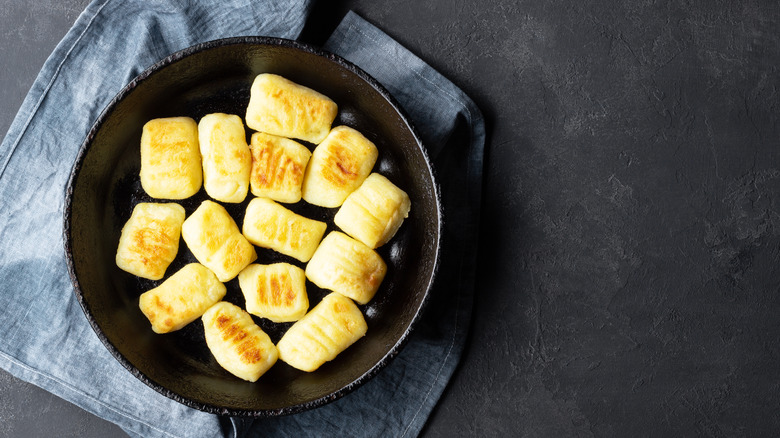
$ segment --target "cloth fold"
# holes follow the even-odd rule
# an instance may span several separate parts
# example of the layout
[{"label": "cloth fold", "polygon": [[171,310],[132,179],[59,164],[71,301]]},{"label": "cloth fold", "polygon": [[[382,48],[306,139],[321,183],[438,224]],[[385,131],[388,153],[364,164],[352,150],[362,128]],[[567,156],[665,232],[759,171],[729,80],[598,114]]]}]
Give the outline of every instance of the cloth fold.
[{"label": "cloth fold", "polygon": [[61,235],[64,188],[78,148],[100,111],[123,86],[144,69],[173,52],[204,41],[232,36],[265,35],[296,39],[310,10],[310,0],[223,1],[218,8],[206,0],[184,2],[173,0],[96,0],[87,7],[44,65],[0,147],[0,214],[5,219],[0,229],[0,277],[4,306],[0,307],[0,318],[7,328],[0,335],[0,367],[122,427],[131,436],[189,437],[194,436],[413,436],[419,433],[456,367],[466,336],[471,312],[485,132],[479,109],[459,89],[365,20],[350,12],[324,47],[365,69],[390,90],[415,123],[433,160],[442,194],[445,223],[441,268],[426,313],[407,346],[389,366],[361,388],[329,405],[297,415],[270,419],[244,419],[222,418],[194,410],[168,399],[142,384],[116,362],[92,331],[73,294],[66,267]]}]

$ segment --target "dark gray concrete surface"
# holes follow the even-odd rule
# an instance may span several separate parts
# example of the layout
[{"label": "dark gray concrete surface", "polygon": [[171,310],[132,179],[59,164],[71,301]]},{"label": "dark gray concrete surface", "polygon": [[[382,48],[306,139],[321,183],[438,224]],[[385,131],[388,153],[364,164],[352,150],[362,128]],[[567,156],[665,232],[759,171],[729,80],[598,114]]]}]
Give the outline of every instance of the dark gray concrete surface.
[{"label": "dark gray concrete surface", "polygon": [[[303,39],[320,43],[349,8],[358,11],[463,88],[484,111],[489,132],[475,311],[471,334],[462,364],[425,430],[424,436],[777,436],[780,432],[780,201],[780,137],[779,111],[780,5],[773,1],[641,2],[627,0],[566,3],[547,1],[384,1],[318,2]],[[4,133],[41,64],[87,2],[46,0],[29,4],[3,0],[0,9],[0,130]],[[0,436],[115,436],[118,429],[45,392],[0,372]]]}]

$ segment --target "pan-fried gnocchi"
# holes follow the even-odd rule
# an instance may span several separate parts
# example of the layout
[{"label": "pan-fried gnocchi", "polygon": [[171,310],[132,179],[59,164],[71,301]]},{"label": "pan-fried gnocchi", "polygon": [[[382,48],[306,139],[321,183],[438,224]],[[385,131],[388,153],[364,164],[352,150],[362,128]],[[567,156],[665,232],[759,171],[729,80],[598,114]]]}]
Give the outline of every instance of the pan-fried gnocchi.
[{"label": "pan-fried gnocchi", "polygon": [[222,367],[237,377],[250,382],[255,382],[269,369],[274,365],[278,358],[278,350],[268,335],[258,326],[254,322],[249,314],[236,305],[223,301],[214,305],[205,312],[202,317],[206,342],[210,350],[217,361]]},{"label": "pan-fried gnocchi", "polygon": [[364,243],[371,248],[376,248],[388,242],[395,234],[400,227],[410,211],[410,200],[407,194],[383,176],[377,173],[372,173],[357,190],[349,195],[334,217],[334,223],[349,235]]},{"label": "pan-fried gnocchi", "polygon": [[323,298],[321,302],[302,318],[290,327],[277,344],[280,359],[295,368],[309,372],[314,371],[326,362],[333,360],[336,356],[365,335],[367,331],[367,324],[359,308],[349,299],[340,294],[334,292]]},{"label": "pan-fried gnocchi", "polygon": [[[156,333],[170,333],[201,317],[206,344],[220,366],[236,377],[254,383],[280,359],[300,371],[313,372],[365,336],[369,327],[359,306],[371,302],[387,273],[387,265],[375,249],[391,241],[409,214],[412,202],[406,192],[378,173],[371,173],[380,153],[375,144],[358,131],[345,125],[333,127],[339,106],[327,96],[275,74],[260,74],[254,78],[244,120],[235,115],[216,112],[203,116],[198,122],[186,116],[151,119],[142,127],[140,185],[153,198],[177,200],[190,198],[203,188],[207,197],[188,218],[185,211],[192,203],[139,203],[123,228],[116,254],[116,266],[134,275],[151,280],[162,280],[178,253],[181,238],[198,263],[189,263],[157,286],[140,295],[138,305]],[[292,204],[303,200],[316,207],[337,209],[332,224],[343,230],[325,234],[330,224],[297,214],[279,203]],[[277,344],[256,324],[260,317],[277,324],[292,323]],[[259,264],[256,246],[297,259],[292,263]],[[307,280],[330,292],[311,310],[306,288]],[[247,205],[240,227],[220,203]],[[221,300],[235,300],[225,284],[236,278],[245,307]],[[248,144],[246,126],[254,131]]]},{"label": "pan-fried gnocchi", "polygon": [[134,275],[151,280],[157,280],[162,279],[168,267],[175,257],[178,251],[182,224],[185,218],[185,209],[176,203],[140,203],[135,206],[129,219],[124,226],[122,230],[116,255],[116,263],[119,268]]},{"label": "pan-fried gnocchi", "polygon": [[143,127],[141,141],[141,161],[140,178],[143,189],[153,198],[178,200],[190,197],[199,191],[202,184],[202,172],[201,157],[198,140],[198,127],[194,120],[188,117],[156,118],[147,122]]},{"label": "pan-fried gnocchi", "polygon": [[327,225],[323,222],[306,218],[291,211],[269,199],[263,198],[254,198],[248,205],[244,219],[243,228],[243,234],[253,244],[261,247],[268,248],[289,256],[293,257],[302,262],[307,262],[312,256],[324,234]]},{"label": "pan-fried gnocchi", "polygon": [[251,314],[268,319],[276,323],[297,321],[304,316],[309,306],[308,296],[306,292],[304,271],[299,267],[286,263],[277,263],[269,265],[251,264],[238,275],[240,288],[245,298],[246,310]]},{"label": "pan-fried gnocchi", "polygon": [[185,266],[157,287],[142,294],[139,299],[139,308],[151,323],[153,331],[157,333],[166,333],[178,330],[201,316],[210,307],[221,300],[226,293],[226,288],[208,268],[196,263],[192,263]]},{"label": "pan-fried gnocchi", "polygon": [[236,277],[238,273],[257,258],[256,250],[243,236],[234,221],[224,207],[212,201],[205,200],[191,216],[185,220],[182,226],[182,237],[197,260],[202,264],[212,270],[220,281],[226,282]]},{"label": "pan-fried gnocchi", "polygon": [[238,203],[244,200],[248,191],[252,160],[246,138],[243,122],[239,116],[221,113],[213,113],[203,117],[198,124],[199,146],[202,157],[203,179],[203,186],[207,194],[213,199],[228,203]]},{"label": "pan-fried gnocchi", "polygon": [[300,201],[304,174],[308,162],[312,153],[304,146],[297,142],[286,138],[258,132],[252,135],[250,145],[252,161],[250,184],[252,194],[258,197],[266,197],[282,203],[294,203]]},{"label": "pan-fried gnocchi", "polygon": [[326,137],[337,114],[338,108],[336,103],[326,96],[309,88],[295,83],[281,76],[265,73],[257,76],[253,82],[250,91],[250,99],[246,113],[246,124],[254,130],[280,136],[298,139],[318,144]]},{"label": "pan-fried gnocchi", "polygon": [[354,300],[360,304],[366,304],[374,297],[387,271],[387,266],[379,254],[364,244],[338,231],[333,231],[325,237],[307,265],[305,271],[307,278],[317,286],[337,292]]},{"label": "pan-fried gnocchi", "polygon": [[374,143],[369,140],[355,129],[345,126],[339,126],[332,129],[325,140],[315,148],[305,174],[302,190],[302,198],[309,203],[319,206],[332,208],[341,206],[348,195],[358,188],[370,173],[378,157],[378,151]]}]

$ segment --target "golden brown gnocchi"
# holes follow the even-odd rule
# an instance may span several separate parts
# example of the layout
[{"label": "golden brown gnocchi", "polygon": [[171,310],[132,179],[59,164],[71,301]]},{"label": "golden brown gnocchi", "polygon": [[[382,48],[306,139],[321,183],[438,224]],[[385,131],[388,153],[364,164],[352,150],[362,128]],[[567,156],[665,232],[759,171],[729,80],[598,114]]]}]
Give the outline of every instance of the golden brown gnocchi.
[{"label": "golden brown gnocchi", "polygon": [[386,243],[395,235],[410,211],[410,200],[407,194],[383,176],[377,173],[372,173],[357,190],[349,195],[334,217],[334,223],[349,235],[365,244],[371,248],[376,248]]},{"label": "golden brown gnocchi", "polygon": [[387,271],[387,266],[378,253],[364,244],[338,231],[333,231],[324,238],[307,265],[305,271],[307,278],[317,286],[337,292],[350,298],[361,304],[366,304],[374,297]]},{"label": "golden brown gnocchi", "polygon": [[312,153],[304,146],[290,139],[263,133],[254,133],[251,138],[250,146],[252,159],[251,175],[250,182],[252,194],[258,197],[266,197],[282,203],[294,203],[300,201],[304,174],[308,162]]},{"label": "golden brown gnocchi", "polygon": [[338,108],[336,103],[326,96],[307,87],[295,83],[283,77],[273,74],[265,73],[257,76],[254,80],[250,90],[250,99],[246,113],[246,124],[254,130],[280,136],[298,139],[318,144],[326,137],[337,114]]},{"label": "golden brown gnocchi", "polygon": [[238,276],[239,285],[245,299],[246,309],[250,314],[269,319],[274,322],[289,322],[296,321],[303,317],[308,309],[309,303],[305,285],[305,274],[301,268],[287,263],[276,263],[268,265],[252,264],[245,268]]},{"label": "golden brown gnocchi", "polygon": [[142,294],[139,299],[139,308],[151,323],[153,331],[157,333],[166,333],[178,330],[201,316],[210,307],[222,299],[226,293],[226,288],[208,268],[196,263],[192,263],[185,266],[157,287]]},{"label": "golden brown gnocchi", "polygon": [[305,174],[302,190],[302,198],[309,203],[314,205],[331,208],[338,207],[343,203],[347,196],[359,187],[371,171],[378,157],[378,150],[374,144],[355,129],[345,126],[339,126],[332,129],[325,140],[315,148]]},{"label": "golden brown gnocchi", "polygon": [[243,224],[243,233],[250,242],[258,246],[271,249],[286,255],[293,257],[302,262],[307,262],[312,256],[324,234],[327,226],[324,222],[313,220],[297,214],[267,198],[255,198],[248,204]]},{"label": "golden brown gnocchi", "polygon": [[364,336],[367,331],[367,324],[359,308],[348,298],[335,292],[328,295],[316,306],[300,320],[292,325],[277,344],[280,359],[295,368],[309,372],[314,371],[327,361],[331,361],[340,353]]},{"label": "golden brown gnocchi", "polygon": [[205,312],[202,317],[206,342],[211,352],[219,364],[225,369],[237,377],[250,382],[254,382],[276,363],[278,356],[278,351],[268,335],[258,326],[254,322],[249,314],[236,305],[223,301],[214,305]]},{"label": "golden brown gnocchi", "polygon": [[182,224],[185,218],[185,209],[176,203],[139,203],[134,208],[131,216],[124,226],[122,230],[116,255],[116,263],[119,268],[134,275],[144,278],[154,280],[162,279],[168,267],[177,255],[178,250]]},{"label": "golden brown gnocchi", "polygon": [[244,200],[248,191],[252,160],[246,138],[243,122],[239,116],[221,113],[213,113],[203,117],[198,124],[199,142],[200,151],[202,156],[203,186],[207,194],[213,199],[228,203],[238,203]]},{"label": "golden brown gnocchi", "polygon": [[[371,172],[379,156],[376,145],[358,131],[347,126],[332,127],[338,111],[336,103],[325,95],[274,74],[259,74],[253,81],[244,121],[239,116],[220,113],[206,114],[197,125],[189,116],[152,119],[144,125],[141,142],[141,185],[153,198],[184,199],[195,195],[203,185],[207,196],[224,203],[243,203],[249,191],[255,196],[248,204],[241,229],[222,205],[206,199],[187,219],[183,208],[176,204],[139,204],[122,230],[115,263],[129,273],[159,281],[177,254],[180,236],[199,263],[188,264],[161,284],[139,296],[139,307],[158,334],[177,330],[201,316],[207,345],[218,363],[231,374],[254,383],[280,359],[297,369],[311,373],[366,335],[368,326],[358,304],[366,304],[375,296],[387,272],[387,265],[375,249],[391,240],[410,213],[410,197],[381,174]],[[323,238],[329,225],[297,214],[278,203],[294,203],[304,200],[315,207],[338,208],[333,223],[345,232],[334,231]],[[252,264],[258,256],[254,245],[279,252],[306,264],[305,269],[286,263]],[[294,322],[276,346],[254,321],[252,315],[277,323]],[[246,309],[224,301],[227,282],[237,276]],[[331,292],[310,311],[305,280]],[[244,124],[256,131],[247,145]],[[316,144],[313,152],[293,138]]]},{"label": "golden brown gnocchi", "polygon": [[198,192],[202,184],[202,172],[201,157],[198,140],[198,127],[194,120],[188,117],[171,117],[150,120],[143,127],[141,141],[141,161],[140,178],[143,189],[153,198],[178,200],[187,198]]},{"label": "golden brown gnocchi", "polygon": [[220,281],[226,282],[237,276],[239,272],[256,259],[257,255],[254,248],[241,233],[238,227],[224,207],[212,201],[204,200],[192,215],[185,220],[182,226],[182,237],[197,260],[202,264],[212,270]]}]

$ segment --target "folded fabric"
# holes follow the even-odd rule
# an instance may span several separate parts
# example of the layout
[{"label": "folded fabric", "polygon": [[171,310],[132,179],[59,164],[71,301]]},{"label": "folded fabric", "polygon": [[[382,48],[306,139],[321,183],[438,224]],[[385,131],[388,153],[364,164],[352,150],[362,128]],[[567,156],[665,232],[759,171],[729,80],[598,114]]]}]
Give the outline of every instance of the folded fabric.
[{"label": "folded fabric", "polygon": [[258,420],[221,418],[185,407],[164,397],[134,378],[109,354],[90,327],[73,294],[66,267],[61,233],[64,189],[77,150],[98,114],[121,88],[144,69],[173,52],[204,41],[239,35],[268,35],[294,39],[299,35],[311,6],[308,0],[222,1],[217,9],[210,1],[143,0],[97,0],[90,4],[44,65],[0,147],[0,214],[5,219],[0,231],[0,279],[4,304],[0,309],[0,319],[6,328],[0,335],[0,367],[122,427],[131,436],[397,436],[413,436],[420,431],[458,362],[470,318],[484,139],[484,127],[478,110],[460,90],[374,27],[350,13],[329,40],[326,49],[342,55],[375,76],[396,97],[417,125],[435,165],[443,195],[445,226],[443,259],[439,275],[426,316],[402,353],[382,372],[355,392],[321,408],[292,416]]}]

